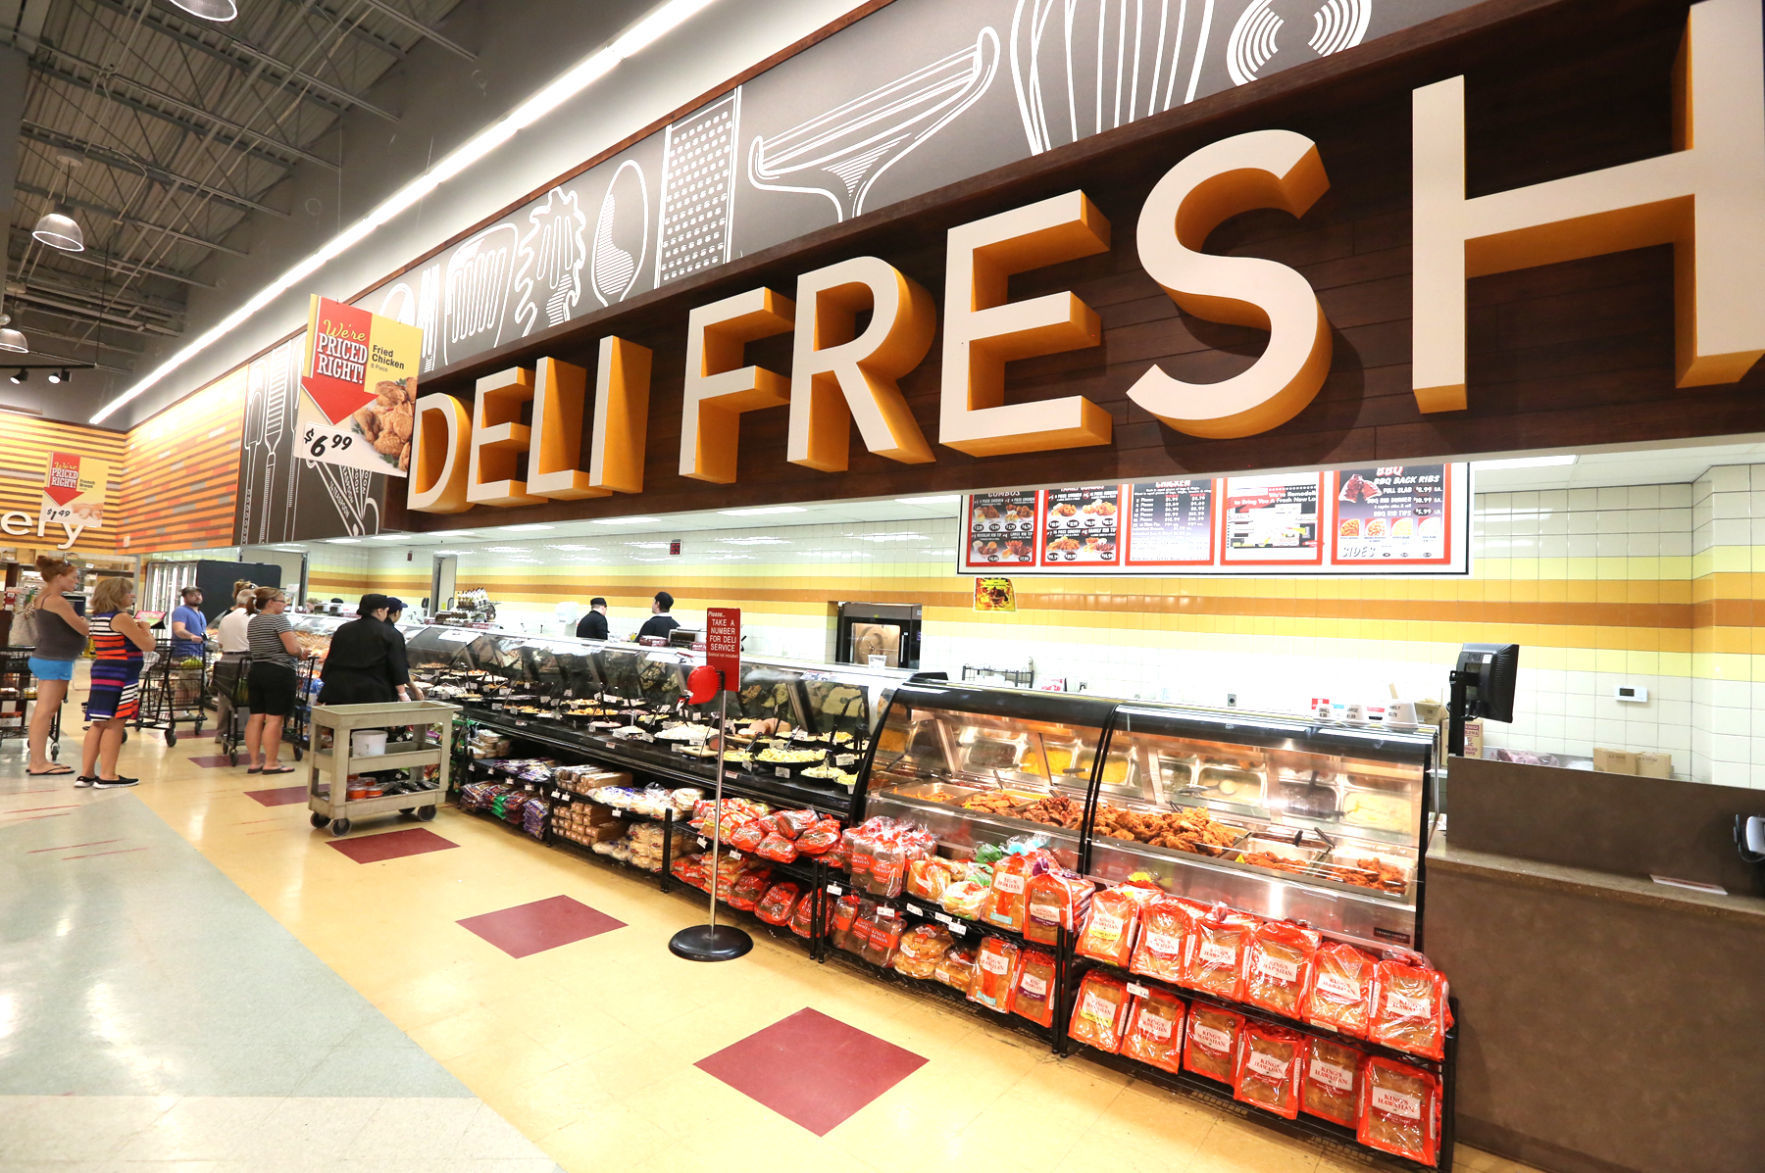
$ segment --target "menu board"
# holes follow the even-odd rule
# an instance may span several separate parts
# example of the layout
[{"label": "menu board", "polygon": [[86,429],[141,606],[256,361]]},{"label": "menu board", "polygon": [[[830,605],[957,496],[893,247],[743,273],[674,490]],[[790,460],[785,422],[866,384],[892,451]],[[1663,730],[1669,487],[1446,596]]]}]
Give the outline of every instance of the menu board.
[{"label": "menu board", "polygon": [[1204,566],[1212,563],[1214,547],[1213,521],[1214,481],[1207,479],[1187,478],[1127,486],[1129,501],[1127,510],[1129,521],[1124,542],[1126,566]]},{"label": "menu board", "polygon": [[1115,565],[1118,560],[1121,485],[1094,485],[1045,490],[1041,548],[1041,566],[1092,565]]},{"label": "menu board", "polygon": [[1446,464],[1430,464],[1343,469],[1332,474],[1332,522],[1336,563],[1349,564],[1390,562],[1409,565],[1447,562],[1452,554],[1448,542],[1451,487]]},{"label": "menu board", "polygon": [[1316,565],[1323,560],[1323,544],[1320,538],[1320,494],[1322,473],[1225,478],[1221,523],[1221,556],[1226,563],[1287,564]]},{"label": "menu board", "polygon": [[965,512],[966,530],[965,562],[979,566],[1016,565],[1032,566],[1036,561],[1040,492],[1033,490],[973,494],[968,498]]},{"label": "menu board", "polygon": [[1439,463],[1216,478],[1175,478],[1124,484],[1042,488],[974,494],[966,499],[958,574],[994,574],[1157,575],[1465,574],[1469,572],[1469,465]]}]

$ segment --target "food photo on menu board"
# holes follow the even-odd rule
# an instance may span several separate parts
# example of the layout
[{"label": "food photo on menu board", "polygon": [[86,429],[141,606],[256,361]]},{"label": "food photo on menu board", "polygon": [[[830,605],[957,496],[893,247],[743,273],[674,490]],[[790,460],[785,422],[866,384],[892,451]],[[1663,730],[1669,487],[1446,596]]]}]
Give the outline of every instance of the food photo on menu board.
[{"label": "food photo on menu board", "polygon": [[1444,464],[1347,468],[1334,474],[1334,562],[1442,562],[1450,559],[1449,470]]},{"label": "food photo on menu board", "polygon": [[1037,507],[1038,490],[974,494],[970,496],[967,518],[967,563],[974,565],[1032,565],[1036,559]]},{"label": "food photo on menu board", "polygon": [[1204,478],[1186,478],[1128,485],[1126,563],[1131,566],[1204,565],[1212,564],[1214,547],[1213,530],[1214,481]]},{"label": "food photo on menu board", "polygon": [[1312,564],[1322,562],[1320,535],[1320,487],[1323,477],[1318,473],[1225,478],[1222,530],[1225,562]]},{"label": "food photo on menu board", "polygon": [[1050,489],[1046,493],[1042,541],[1042,565],[1047,566],[1116,564],[1117,558],[1121,485],[1095,485],[1085,487]]}]

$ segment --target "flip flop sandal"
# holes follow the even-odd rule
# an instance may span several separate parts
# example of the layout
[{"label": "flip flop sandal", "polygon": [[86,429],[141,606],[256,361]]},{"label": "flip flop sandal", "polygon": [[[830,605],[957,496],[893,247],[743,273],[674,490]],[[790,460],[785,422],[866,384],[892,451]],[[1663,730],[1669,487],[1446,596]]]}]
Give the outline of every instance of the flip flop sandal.
[{"label": "flip flop sandal", "polygon": [[275,768],[265,768],[261,772],[266,775],[272,775],[289,774],[295,772],[294,766],[280,766]]},{"label": "flip flop sandal", "polygon": [[46,770],[39,771],[27,769],[27,775],[35,777],[75,774],[75,768],[61,764],[57,764]]},{"label": "flip flop sandal", "polygon": [[263,772],[263,767],[251,767],[246,770],[246,774],[259,774]]}]

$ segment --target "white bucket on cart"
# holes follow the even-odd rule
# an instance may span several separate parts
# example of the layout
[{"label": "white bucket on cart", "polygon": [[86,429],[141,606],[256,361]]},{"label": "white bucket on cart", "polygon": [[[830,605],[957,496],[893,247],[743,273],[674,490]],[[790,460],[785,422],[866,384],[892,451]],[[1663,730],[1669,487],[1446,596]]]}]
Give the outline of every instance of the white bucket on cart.
[{"label": "white bucket on cart", "polygon": [[351,756],[356,758],[370,756],[382,755],[386,752],[387,732],[379,730],[358,730],[351,733]]}]

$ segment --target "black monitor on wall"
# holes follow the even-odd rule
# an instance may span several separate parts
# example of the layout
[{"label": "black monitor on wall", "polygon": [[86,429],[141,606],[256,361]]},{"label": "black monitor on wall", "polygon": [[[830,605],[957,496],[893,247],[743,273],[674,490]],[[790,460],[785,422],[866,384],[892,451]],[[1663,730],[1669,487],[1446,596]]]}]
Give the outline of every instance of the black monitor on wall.
[{"label": "black monitor on wall", "polygon": [[1466,644],[1461,648],[1456,671],[1464,678],[1467,689],[1467,718],[1484,717],[1503,722],[1512,722],[1517,679],[1519,646],[1514,644]]}]

